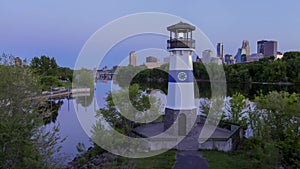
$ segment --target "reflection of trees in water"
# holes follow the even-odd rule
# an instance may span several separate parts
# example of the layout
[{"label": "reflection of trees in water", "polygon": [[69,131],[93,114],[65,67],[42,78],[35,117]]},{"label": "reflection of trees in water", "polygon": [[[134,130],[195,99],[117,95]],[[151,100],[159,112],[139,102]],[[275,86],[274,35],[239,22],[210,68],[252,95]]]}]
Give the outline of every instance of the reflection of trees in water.
[{"label": "reflection of trees in water", "polygon": [[[259,84],[239,83],[227,83],[227,94],[228,96],[232,96],[237,93],[240,93],[248,98],[253,99],[255,95],[259,95],[261,91],[263,95],[264,94],[267,94],[272,91],[286,91],[290,93],[300,93],[300,89],[299,85],[272,85],[268,84],[268,85]],[[199,89],[200,97],[203,98],[210,98],[211,96],[211,83],[209,82],[198,82],[197,84]],[[216,83],[221,86],[221,82],[220,84]]]},{"label": "reflection of trees in water", "polygon": [[87,107],[91,105],[94,98],[94,91],[92,87],[91,89],[90,94],[89,96],[85,96],[77,97],[76,99],[76,103],[79,104],[83,107]]},{"label": "reflection of trees in water", "polygon": [[94,77],[93,70],[90,70],[83,68],[79,70],[75,70],[73,76],[73,81],[72,85],[73,89],[80,88],[90,88],[90,95],[88,96],[76,97],[76,93],[74,96],[76,98],[76,102],[77,104],[81,104],[83,107],[87,107],[92,104],[92,103],[94,96]]},{"label": "reflection of trees in water", "polygon": [[[247,98],[254,99],[254,96],[260,94],[260,92],[263,94],[267,94],[272,91],[285,91],[291,93],[295,92],[296,93],[300,93],[300,86],[298,85],[277,85],[267,84],[265,85],[261,84],[239,83],[227,83],[227,94],[228,96],[232,96],[237,93],[240,93],[247,97]],[[167,93],[168,81],[157,82],[153,82],[153,83],[145,81],[135,81],[134,79],[132,83],[137,83],[144,89],[150,88],[151,89],[157,89],[162,90],[166,95]],[[197,81],[197,87],[195,84],[195,89],[198,87],[198,92],[196,89],[195,92],[195,96],[199,96],[201,98],[211,98],[211,83],[209,82],[201,82]],[[224,85],[224,83],[218,83],[217,81],[215,89],[222,89],[222,85]]]},{"label": "reflection of trees in water", "polygon": [[55,123],[58,115],[58,112],[64,102],[63,100],[56,100],[58,101],[52,100],[53,101],[48,100],[50,101],[44,102],[41,106],[40,104],[39,109],[42,113],[44,117],[44,123],[47,124],[52,123],[50,122]]}]

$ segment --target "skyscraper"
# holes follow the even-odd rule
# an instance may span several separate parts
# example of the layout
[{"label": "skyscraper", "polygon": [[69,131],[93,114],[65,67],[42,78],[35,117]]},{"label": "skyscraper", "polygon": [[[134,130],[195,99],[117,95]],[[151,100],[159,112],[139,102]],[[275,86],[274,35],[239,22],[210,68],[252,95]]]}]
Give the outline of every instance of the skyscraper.
[{"label": "skyscraper", "polygon": [[260,54],[258,53],[264,54],[264,44],[268,41],[264,40],[260,40],[262,41],[258,41],[257,44],[257,53]]},{"label": "skyscraper", "polygon": [[135,51],[131,51],[133,52],[130,52],[129,61],[129,65],[134,66],[138,65],[137,64],[137,56]]},{"label": "skyscraper", "polygon": [[236,63],[242,63],[250,61],[250,48],[249,41],[245,40],[243,40],[242,45],[242,47],[238,49],[238,51],[235,57]]},{"label": "skyscraper", "polygon": [[246,49],[244,48],[239,48],[237,53],[235,57],[236,63],[243,63],[247,61],[246,53]]},{"label": "skyscraper", "polygon": [[259,53],[263,54],[264,57],[268,57],[272,56],[276,57],[277,55],[277,41],[272,41],[262,40],[257,42],[257,53]]},{"label": "skyscraper", "polygon": [[225,57],[225,63],[229,65],[231,64],[235,64],[235,60],[236,61],[233,55],[229,54],[226,54]]},{"label": "skyscraper", "polygon": [[205,49],[202,53],[202,61],[203,63],[207,63],[211,62],[211,60],[213,57],[213,51],[212,51],[208,49],[206,51]]},{"label": "skyscraper", "polygon": [[264,50],[264,56],[267,57],[272,56],[276,57],[277,55],[277,41],[269,41],[265,43],[264,48],[265,52]]},{"label": "skyscraper", "polygon": [[218,43],[217,46],[217,57],[221,59],[223,63],[224,61],[224,47],[223,43]]},{"label": "skyscraper", "polygon": [[242,45],[242,49],[245,49],[246,53],[246,61],[250,61],[250,45],[248,40],[243,40]]}]

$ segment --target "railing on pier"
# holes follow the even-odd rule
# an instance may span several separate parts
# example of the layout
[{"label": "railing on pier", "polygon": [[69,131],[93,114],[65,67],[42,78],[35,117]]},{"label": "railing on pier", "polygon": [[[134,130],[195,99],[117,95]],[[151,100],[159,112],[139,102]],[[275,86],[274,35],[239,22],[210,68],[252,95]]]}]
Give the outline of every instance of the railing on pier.
[{"label": "railing on pier", "polygon": [[45,93],[40,96],[37,96],[33,99],[40,99],[44,100],[55,99],[59,99],[68,98],[79,97],[90,96],[91,89],[89,88],[75,88],[71,89],[69,88],[66,90],[62,90],[51,92],[53,91],[47,92]]}]

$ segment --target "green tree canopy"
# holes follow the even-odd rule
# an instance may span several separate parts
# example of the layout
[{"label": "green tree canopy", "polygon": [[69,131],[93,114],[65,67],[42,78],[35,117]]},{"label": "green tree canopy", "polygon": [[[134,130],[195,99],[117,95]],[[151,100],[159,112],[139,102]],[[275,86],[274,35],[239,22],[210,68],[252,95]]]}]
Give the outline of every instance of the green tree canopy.
[{"label": "green tree canopy", "polygon": [[249,124],[253,130],[254,137],[248,140],[246,146],[245,150],[248,151],[248,154],[257,159],[262,166],[266,164],[273,165],[267,167],[277,168],[280,164],[284,166],[284,168],[300,168],[300,138],[299,140],[300,132],[300,98],[296,93],[291,94],[284,92],[271,92],[270,94],[257,96],[255,99],[255,104],[256,106],[254,112],[249,112]]},{"label": "green tree canopy", "polygon": [[31,60],[31,64],[30,65],[34,70],[37,73],[41,75],[48,76],[56,76],[57,74],[57,70],[58,66],[55,59],[53,57],[51,58],[47,56],[41,56],[40,58],[36,57],[35,57]]},{"label": "green tree canopy", "polygon": [[1,79],[0,84],[0,162],[0,168],[52,168],[56,163],[52,156],[55,151],[59,151],[60,147],[56,144],[60,139],[57,134],[58,128],[55,127],[53,131],[45,132],[43,125],[44,123],[43,116],[37,108],[41,104],[42,104],[40,100],[34,98],[40,91],[38,80],[32,73],[28,67],[24,67],[12,65],[0,65],[0,75]]}]

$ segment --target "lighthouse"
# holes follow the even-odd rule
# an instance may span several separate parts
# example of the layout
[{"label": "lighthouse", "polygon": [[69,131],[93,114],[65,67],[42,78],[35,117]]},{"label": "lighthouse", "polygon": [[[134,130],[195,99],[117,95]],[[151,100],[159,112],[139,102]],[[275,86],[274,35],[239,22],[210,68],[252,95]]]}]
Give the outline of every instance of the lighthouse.
[{"label": "lighthouse", "polygon": [[168,88],[167,103],[165,111],[164,122],[164,129],[167,130],[173,125],[172,130],[169,132],[173,135],[180,136],[186,136],[194,124],[192,123],[195,119],[197,115],[196,110],[194,94],[194,83],[193,66],[192,55],[195,49],[195,39],[194,41],[192,33],[195,29],[195,27],[186,23],[180,22],[176,24],[166,28],[170,33],[170,38],[167,42],[168,46],[167,48],[170,53],[169,77],[168,82]]}]

